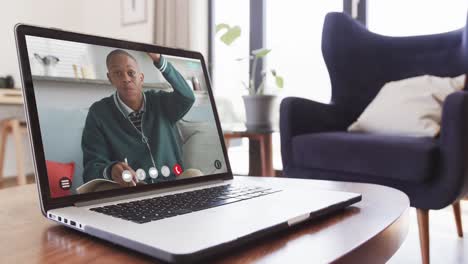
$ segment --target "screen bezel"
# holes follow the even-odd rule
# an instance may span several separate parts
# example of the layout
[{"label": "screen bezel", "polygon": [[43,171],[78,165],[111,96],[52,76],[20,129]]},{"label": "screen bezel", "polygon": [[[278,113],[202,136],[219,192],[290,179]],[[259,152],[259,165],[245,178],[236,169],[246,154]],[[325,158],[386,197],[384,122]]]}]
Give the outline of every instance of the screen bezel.
[{"label": "screen bezel", "polygon": [[[21,24],[15,25],[15,35],[21,74],[24,104],[28,126],[28,130],[32,147],[33,161],[41,204],[44,215],[50,209],[65,207],[80,202],[138,193],[146,192],[171,187],[204,182],[218,180],[227,180],[234,179],[230,165],[218,115],[216,106],[214,100],[211,84],[203,55],[199,52],[172,48],[154,45],[85,34],[73,32],[52,28],[45,28],[36,26]],[[183,57],[200,60],[206,81],[207,89],[215,120],[226,166],[228,172],[198,177],[120,189],[73,195],[56,198],[52,198],[50,192],[44,152],[32,78],[26,42],[26,36],[34,36],[110,47],[146,52],[153,52],[167,55]]]}]

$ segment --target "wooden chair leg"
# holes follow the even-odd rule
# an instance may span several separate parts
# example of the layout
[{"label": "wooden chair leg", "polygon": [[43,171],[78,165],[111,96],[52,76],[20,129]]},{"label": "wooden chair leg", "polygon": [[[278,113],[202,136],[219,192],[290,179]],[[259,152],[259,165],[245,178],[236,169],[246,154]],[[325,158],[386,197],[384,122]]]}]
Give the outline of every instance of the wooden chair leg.
[{"label": "wooden chair leg", "polygon": [[16,158],[17,172],[18,173],[17,178],[17,184],[19,185],[23,185],[27,183],[26,180],[25,168],[24,163],[23,156],[24,158],[23,149],[22,134],[19,120],[11,120],[12,124],[12,133],[14,137],[15,145]]},{"label": "wooden chair leg", "polygon": [[463,231],[461,217],[461,213],[460,202],[458,201],[452,204],[452,205],[454,213],[455,220],[457,229],[457,232],[459,237],[463,237]]},{"label": "wooden chair leg", "polygon": [[421,249],[422,263],[425,264],[429,264],[430,262],[430,255],[429,234],[429,210],[419,209],[417,209],[417,216],[419,231],[420,245]]}]

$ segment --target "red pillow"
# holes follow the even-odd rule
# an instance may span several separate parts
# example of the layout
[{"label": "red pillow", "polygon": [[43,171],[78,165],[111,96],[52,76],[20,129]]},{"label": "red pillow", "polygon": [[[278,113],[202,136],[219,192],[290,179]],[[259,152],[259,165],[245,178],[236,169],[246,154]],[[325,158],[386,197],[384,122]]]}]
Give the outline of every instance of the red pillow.
[{"label": "red pillow", "polygon": [[46,164],[49,182],[49,186],[52,198],[55,198],[70,195],[71,193],[71,186],[73,178],[75,164],[74,162],[66,163],[61,163],[53,161],[46,160]]}]

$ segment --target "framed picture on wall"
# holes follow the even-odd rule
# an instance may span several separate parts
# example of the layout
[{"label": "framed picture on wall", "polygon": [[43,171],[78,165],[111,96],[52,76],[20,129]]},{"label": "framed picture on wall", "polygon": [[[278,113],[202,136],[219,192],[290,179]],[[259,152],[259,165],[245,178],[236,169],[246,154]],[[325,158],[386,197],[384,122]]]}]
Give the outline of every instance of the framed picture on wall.
[{"label": "framed picture on wall", "polygon": [[136,24],[145,23],[147,22],[147,0],[121,0],[121,23],[123,26]]}]

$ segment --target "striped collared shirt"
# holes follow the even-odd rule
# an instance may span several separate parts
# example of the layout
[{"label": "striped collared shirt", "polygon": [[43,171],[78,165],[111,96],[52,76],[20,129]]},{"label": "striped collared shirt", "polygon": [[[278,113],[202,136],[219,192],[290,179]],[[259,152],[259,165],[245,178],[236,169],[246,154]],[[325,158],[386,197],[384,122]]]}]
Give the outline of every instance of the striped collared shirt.
[{"label": "striped collared shirt", "polygon": [[127,117],[140,132],[142,131],[142,117],[145,110],[146,97],[144,93],[143,94],[143,103],[140,109],[141,110],[135,111],[125,104],[121,99],[117,91],[115,95],[117,106],[122,113],[123,114]]}]

